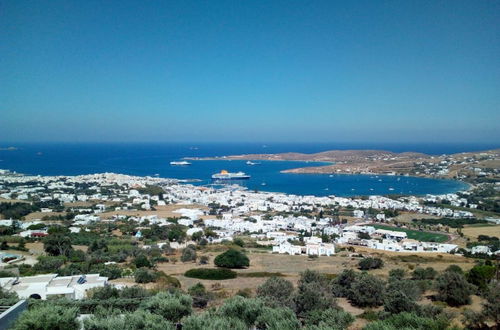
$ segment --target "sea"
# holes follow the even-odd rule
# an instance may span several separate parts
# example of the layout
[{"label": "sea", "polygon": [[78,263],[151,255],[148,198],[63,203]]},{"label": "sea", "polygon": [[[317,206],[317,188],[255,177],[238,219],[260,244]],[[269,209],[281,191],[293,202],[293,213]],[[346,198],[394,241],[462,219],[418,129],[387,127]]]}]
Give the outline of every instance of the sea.
[{"label": "sea", "polygon": [[[401,176],[371,175],[287,174],[279,171],[300,167],[321,165],[323,163],[290,161],[258,161],[258,165],[247,165],[246,161],[224,160],[207,160],[191,161],[191,166],[171,166],[169,162],[180,160],[185,157],[213,157],[240,154],[294,152],[312,153],[337,149],[374,149],[398,152],[413,151],[436,155],[470,151],[477,151],[498,148],[498,145],[478,144],[474,145],[454,144],[369,144],[335,143],[198,143],[191,143],[0,143],[0,168],[25,174],[36,175],[77,175],[109,172],[140,176],[153,176],[189,180],[195,180],[189,184],[204,185],[212,185],[211,175],[224,170],[232,172],[243,171],[252,177],[248,180],[242,180],[235,183],[253,191],[267,191],[301,195],[329,196],[392,195],[396,194],[407,195],[443,194],[467,189],[468,185],[459,181]],[[15,147],[15,150],[6,150],[7,147]]]}]

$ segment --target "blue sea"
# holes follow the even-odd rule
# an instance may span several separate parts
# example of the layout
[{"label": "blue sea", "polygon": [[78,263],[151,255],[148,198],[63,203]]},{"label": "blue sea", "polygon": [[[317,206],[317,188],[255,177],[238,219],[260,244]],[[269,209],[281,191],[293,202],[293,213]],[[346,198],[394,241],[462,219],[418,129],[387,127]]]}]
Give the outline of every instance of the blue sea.
[{"label": "blue sea", "polygon": [[244,171],[252,178],[239,183],[252,190],[280,192],[295,194],[324,196],[328,195],[345,196],[403,194],[419,195],[448,193],[466,189],[467,185],[459,181],[395,176],[310,174],[283,174],[281,170],[307,166],[316,166],[321,163],[310,163],[291,161],[264,161],[257,165],[252,166],[243,161],[214,160],[210,161],[192,161],[192,166],[170,166],[169,162],[188,157],[211,157],[237,154],[260,153],[297,152],[311,153],[336,149],[378,149],[398,152],[413,151],[437,155],[468,151],[486,150],[499,147],[495,145],[454,145],[352,144],[327,143],[303,144],[219,143],[99,143],[60,144],[52,143],[38,144],[2,143],[0,147],[16,146],[17,150],[0,150],[0,168],[27,174],[42,175],[73,175],[110,172],[141,176],[154,175],[165,178],[190,179],[198,179],[197,184],[210,184],[211,175],[224,169],[230,171]]}]

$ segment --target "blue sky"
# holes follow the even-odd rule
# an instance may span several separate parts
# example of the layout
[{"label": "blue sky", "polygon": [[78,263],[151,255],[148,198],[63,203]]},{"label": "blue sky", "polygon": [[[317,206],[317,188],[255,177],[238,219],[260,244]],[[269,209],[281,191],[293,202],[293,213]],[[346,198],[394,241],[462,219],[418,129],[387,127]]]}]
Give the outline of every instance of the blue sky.
[{"label": "blue sky", "polygon": [[34,1],[12,0],[0,2],[0,141],[236,141],[461,142],[500,142],[500,1],[285,1]]}]

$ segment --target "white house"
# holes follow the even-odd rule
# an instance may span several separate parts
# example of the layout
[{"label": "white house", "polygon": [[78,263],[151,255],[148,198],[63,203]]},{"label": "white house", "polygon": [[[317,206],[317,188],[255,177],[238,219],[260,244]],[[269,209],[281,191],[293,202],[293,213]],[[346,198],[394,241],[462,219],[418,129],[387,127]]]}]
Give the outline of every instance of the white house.
[{"label": "white house", "polygon": [[99,274],[78,275],[70,276],[57,276],[57,274],[47,274],[42,275],[23,277],[16,277],[0,278],[0,286],[5,290],[12,292],[16,292],[19,297],[24,299],[29,298],[43,299],[44,300],[50,297],[64,297],[70,299],[82,299],[86,297],[86,291],[93,288],[100,287],[104,287],[108,282],[108,278],[99,276]]}]

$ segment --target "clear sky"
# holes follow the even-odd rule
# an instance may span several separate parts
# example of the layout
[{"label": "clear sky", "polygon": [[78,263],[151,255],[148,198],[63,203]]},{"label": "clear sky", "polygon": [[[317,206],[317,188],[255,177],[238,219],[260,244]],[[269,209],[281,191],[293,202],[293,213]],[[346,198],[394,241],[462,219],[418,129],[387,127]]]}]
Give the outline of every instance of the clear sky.
[{"label": "clear sky", "polygon": [[0,141],[230,141],[475,142],[500,142],[500,1],[422,1],[293,1],[217,1],[116,1],[0,0]]}]

